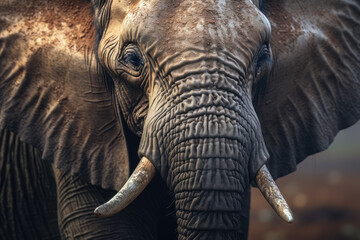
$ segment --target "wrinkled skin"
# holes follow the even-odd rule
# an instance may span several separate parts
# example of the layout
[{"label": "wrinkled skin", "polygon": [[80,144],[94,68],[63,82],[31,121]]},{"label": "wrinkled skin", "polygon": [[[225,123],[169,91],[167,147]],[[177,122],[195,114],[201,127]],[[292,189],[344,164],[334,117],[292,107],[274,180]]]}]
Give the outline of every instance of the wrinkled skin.
[{"label": "wrinkled skin", "polygon": [[[88,3],[80,1],[69,4],[66,0],[37,5],[38,15],[29,14],[27,7],[2,4],[0,10],[4,15],[0,49],[0,126],[16,133],[22,140],[35,146],[42,153],[41,158],[53,161],[58,199],[59,230],[63,238],[72,237],[118,239],[126,236],[133,239],[246,239],[249,217],[250,185],[260,167],[266,162],[274,178],[288,174],[308,155],[325,149],[339,130],[355,123],[360,117],[359,15],[360,5],[354,1],[317,1],[315,8],[310,1],[264,1],[170,1],[160,0],[138,1],[94,1],[92,5],[94,17]],[[137,155],[147,157],[155,166],[158,174],[145,191],[128,208],[111,218],[99,219],[91,211],[114,193],[96,187],[119,190],[138,161]],[[56,25],[48,17],[61,10],[64,14],[54,19],[61,24]],[[90,22],[95,18],[96,40]]]},{"label": "wrinkled skin", "polygon": [[[271,56],[269,46],[270,24],[263,14],[250,2],[243,1],[231,2],[225,5],[211,1],[184,1],[177,3],[166,1],[148,1],[133,7],[123,20],[121,12],[122,8],[116,2],[112,3],[109,24],[103,34],[97,51],[99,60],[111,77],[117,102],[130,129],[142,136],[138,155],[149,158],[175,195],[175,202],[179,239],[237,239],[246,235],[242,228],[248,224],[248,216],[244,216],[244,210],[248,205],[242,206],[243,199],[248,199],[250,181],[268,158],[259,122],[252,104],[252,86],[269,74],[269,64]],[[179,24],[172,23],[180,20]]]}]

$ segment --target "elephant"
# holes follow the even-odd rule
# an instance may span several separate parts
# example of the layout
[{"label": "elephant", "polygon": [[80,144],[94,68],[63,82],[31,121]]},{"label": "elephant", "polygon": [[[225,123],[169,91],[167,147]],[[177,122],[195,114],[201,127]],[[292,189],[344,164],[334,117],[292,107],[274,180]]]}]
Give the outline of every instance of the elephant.
[{"label": "elephant", "polygon": [[282,218],[291,223],[291,212],[273,181],[296,170],[296,165],[310,155],[325,150],[339,131],[356,123],[360,118],[360,3],[354,0],[268,0],[217,0],[146,0],[55,0],[25,1],[13,0],[0,2],[0,104],[1,154],[0,185],[2,220],[1,235],[6,239],[177,239],[246,239],[248,234],[250,187],[257,186]]}]

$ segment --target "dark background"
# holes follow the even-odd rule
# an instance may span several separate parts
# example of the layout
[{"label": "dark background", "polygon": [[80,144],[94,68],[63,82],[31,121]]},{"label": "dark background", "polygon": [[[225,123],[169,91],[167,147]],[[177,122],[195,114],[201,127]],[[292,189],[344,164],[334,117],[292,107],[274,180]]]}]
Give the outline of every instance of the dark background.
[{"label": "dark background", "polygon": [[274,212],[262,196],[258,189],[253,188],[252,193],[249,240],[285,240],[289,239],[294,240],[318,240],[322,239],[331,240],[360,240],[360,121],[356,125],[340,132],[336,137],[332,145],[325,151],[309,157],[298,165],[297,171],[276,181],[280,189],[291,208],[294,215],[294,222],[291,224],[284,223]]}]

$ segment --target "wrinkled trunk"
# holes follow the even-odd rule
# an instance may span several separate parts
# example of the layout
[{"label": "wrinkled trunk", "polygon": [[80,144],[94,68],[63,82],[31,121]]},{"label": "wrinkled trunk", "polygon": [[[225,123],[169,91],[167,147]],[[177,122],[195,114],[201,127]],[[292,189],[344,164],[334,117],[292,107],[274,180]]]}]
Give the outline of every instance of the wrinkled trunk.
[{"label": "wrinkled trunk", "polygon": [[263,141],[259,124],[251,103],[251,99],[241,85],[241,82],[221,75],[204,73],[196,77],[192,76],[175,82],[165,93],[157,94],[157,98],[153,100],[147,121],[144,127],[144,133],[138,154],[149,157],[175,194],[179,239],[237,239],[246,236],[248,222],[249,200],[249,182],[255,175],[257,171],[267,159],[267,152]]},{"label": "wrinkled trunk", "polygon": [[196,118],[188,117],[185,122],[178,125],[179,132],[170,134],[165,142],[169,143],[168,156],[170,160],[169,179],[175,194],[175,204],[177,212],[179,239],[238,239],[243,236],[248,224],[248,216],[244,216],[243,212],[248,212],[248,204],[246,204],[248,197],[249,179],[248,162],[251,152],[251,145],[245,141],[251,137],[242,125],[248,124],[245,120],[239,123],[229,115],[226,114],[227,110],[218,108],[218,112],[223,111],[225,115],[205,114]]},{"label": "wrinkled trunk", "polygon": [[[212,240],[223,239],[247,239],[249,220],[250,189],[248,187],[239,198],[238,193],[225,192],[223,193],[219,191],[197,191],[196,193],[189,191],[175,194],[176,200],[178,232],[178,239],[184,240],[187,239],[208,239]],[[185,199],[192,199],[192,202],[200,202],[201,197],[208,200],[206,204],[195,203],[196,207],[191,203],[186,206],[181,206],[182,202],[187,200],[179,200],[179,196]],[[197,207],[202,205],[207,206],[214,209],[210,210],[206,210],[201,207],[197,211]],[[238,206],[237,210],[232,206]],[[187,206],[189,210],[184,210]],[[220,196],[224,194],[224,198]],[[225,205],[222,201],[226,201]],[[209,202],[214,202],[210,204]]]},{"label": "wrinkled trunk", "polygon": [[[249,199],[248,192],[249,184],[247,166],[241,165],[246,161],[237,161],[234,155],[240,154],[239,148],[234,140],[228,142],[224,139],[202,139],[198,140],[192,140],[179,144],[175,149],[184,149],[183,153],[176,154],[172,159],[173,163],[171,166],[172,182],[175,194],[175,204],[177,212],[177,218],[179,239],[239,239],[244,236],[248,223],[248,216],[244,216],[248,208],[247,200]],[[198,156],[186,157],[186,152],[193,152],[191,150],[202,153],[202,156]]]}]

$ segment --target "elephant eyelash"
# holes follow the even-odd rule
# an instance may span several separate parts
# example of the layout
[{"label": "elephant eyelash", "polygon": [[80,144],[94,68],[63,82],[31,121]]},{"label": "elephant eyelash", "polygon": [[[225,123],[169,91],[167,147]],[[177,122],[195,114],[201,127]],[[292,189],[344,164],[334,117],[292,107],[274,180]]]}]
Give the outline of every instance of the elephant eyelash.
[{"label": "elephant eyelash", "polygon": [[271,52],[270,52],[268,44],[264,44],[260,49],[257,54],[254,60],[254,75],[255,79],[254,80],[254,84],[256,84],[270,73],[273,65],[273,62],[271,56]]},{"label": "elephant eyelash", "polygon": [[256,63],[256,64],[254,68],[254,80],[252,92],[253,99],[253,103],[255,106],[258,102],[260,98],[264,93],[266,89],[269,77],[271,76],[273,67],[273,61],[271,57],[271,53],[269,49],[268,45],[263,45],[259,51],[256,58],[255,57]]},{"label": "elephant eyelash", "polygon": [[124,47],[118,59],[118,62],[117,71],[125,72],[135,77],[141,75],[141,73],[144,67],[145,63],[144,57],[143,56],[140,50],[135,44],[131,43]]},{"label": "elephant eyelash", "polygon": [[125,54],[124,59],[123,57],[123,61],[127,63],[127,64],[132,66],[135,70],[139,71],[142,65],[143,65],[143,61],[137,54],[133,53],[128,53],[130,54]]},{"label": "elephant eyelash", "polygon": [[142,56],[140,52],[136,49],[127,49],[122,57],[122,62],[123,62],[128,66],[132,68],[137,71],[140,71],[144,64],[144,61]]},{"label": "elephant eyelash", "polygon": [[273,64],[273,60],[271,58],[269,54],[262,56],[258,61],[256,66],[255,73],[255,77],[257,80],[261,80],[263,78],[269,73],[271,69]]},{"label": "elephant eyelash", "polygon": [[117,58],[116,71],[117,76],[113,79],[116,81],[124,81],[134,86],[144,90],[147,83],[147,80],[149,75],[148,71],[148,67],[149,61],[144,56],[138,46],[134,43],[129,43],[123,47],[120,51]]}]

